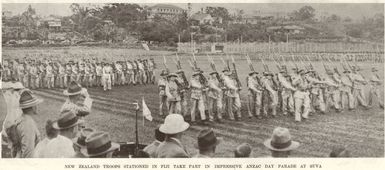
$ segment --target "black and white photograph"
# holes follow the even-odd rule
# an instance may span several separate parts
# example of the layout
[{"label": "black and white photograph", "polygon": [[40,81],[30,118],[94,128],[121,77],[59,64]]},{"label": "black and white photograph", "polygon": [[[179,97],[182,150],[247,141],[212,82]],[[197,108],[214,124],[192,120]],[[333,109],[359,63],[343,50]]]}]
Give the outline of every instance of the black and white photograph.
[{"label": "black and white photograph", "polygon": [[1,159],[24,158],[236,158],[369,158],[384,158],[384,3],[378,3],[249,3],[163,3],[139,3],[135,2],[103,3],[74,3],[2,3],[2,44],[0,70],[1,83],[0,102]]}]

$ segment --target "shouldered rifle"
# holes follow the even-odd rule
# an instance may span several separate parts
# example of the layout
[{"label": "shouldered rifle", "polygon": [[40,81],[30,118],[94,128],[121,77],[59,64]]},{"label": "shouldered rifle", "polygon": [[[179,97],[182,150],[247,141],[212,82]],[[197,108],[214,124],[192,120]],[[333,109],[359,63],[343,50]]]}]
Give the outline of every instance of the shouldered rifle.
[{"label": "shouldered rifle", "polygon": [[[167,72],[169,73],[169,69],[167,65],[166,57],[164,55],[163,57],[163,64]],[[136,62],[135,60],[134,62]],[[136,65],[137,67],[137,64]]]},{"label": "shouldered rifle", "polygon": [[234,56],[231,56],[233,68],[234,70],[233,69],[234,73],[235,79],[237,83],[238,88],[241,89],[242,86],[238,76],[238,74],[234,58],[232,57]]}]

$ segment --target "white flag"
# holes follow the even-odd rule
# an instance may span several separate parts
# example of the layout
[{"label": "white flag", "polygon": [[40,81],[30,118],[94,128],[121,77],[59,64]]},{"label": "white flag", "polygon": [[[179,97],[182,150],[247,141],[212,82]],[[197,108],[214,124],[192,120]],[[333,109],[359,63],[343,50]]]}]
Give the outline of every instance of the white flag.
[{"label": "white flag", "polygon": [[142,100],[142,104],[143,110],[142,108],[143,112],[143,115],[147,120],[152,121],[153,119],[151,115],[151,113],[145,102],[144,97]]}]

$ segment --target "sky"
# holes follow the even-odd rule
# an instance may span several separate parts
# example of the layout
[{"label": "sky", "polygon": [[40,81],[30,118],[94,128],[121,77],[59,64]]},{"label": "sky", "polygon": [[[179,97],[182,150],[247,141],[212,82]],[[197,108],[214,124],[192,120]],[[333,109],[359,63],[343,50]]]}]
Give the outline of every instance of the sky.
[{"label": "sky", "polygon": [[[364,17],[371,17],[378,13],[384,13],[384,4],[372,4],[354,3],[344,4],[332,3],[334,4],[326,3],[312,3],[311,6],[315,9],[318,16],[323,15],[330,16],[328,15],[335,14],[344,17],[348,16],[355,20]],[[193,11],[198,11],[202,8],[209,6],[219,6],[227,8],[230,11],[235,11],[238,9],[244,10],[246,14],[252,15],[256,11],[275,13],[280,12],[284,13],[288,13],[298,9],[304,6],[310,4],[298,3],[231,3],[192,3]],[[47,16],[53,14],[53,15],[66,16],[71,15],[72,13],[69,7],[72,4],[68,3],[32,3],[32,7],[36,9],[37,14],[41,16]],[[25,3],[12,4],[10,3],[2,3],[2,9],[10,11],[15,15],[20,14],[27,9],[29,4]],[[187,3],[174,3],[174,5],[187,9]],[[87,6],[97,6],[103,4],[81,4]],[[149,6],[156,5],[150,3],[140,4]]]}]

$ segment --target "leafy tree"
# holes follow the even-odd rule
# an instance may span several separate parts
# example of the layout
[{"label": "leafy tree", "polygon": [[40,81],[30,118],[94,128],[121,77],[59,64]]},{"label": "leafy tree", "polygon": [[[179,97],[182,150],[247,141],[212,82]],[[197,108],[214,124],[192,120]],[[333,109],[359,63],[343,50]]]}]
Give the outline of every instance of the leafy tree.
[{"label": "leafy tree", "polygon": [[127,27],[128,23],[135,21],[138,21],[145,20],[146,15],[146,11],[141,7],[137,4],[117,3],[110,3],[96,10],[95,15],[103,19],[109,19],[113,21],[118,27]]},{"label": "leafy tree", "polygon": [[206,7],[205,11],[206,13],[211,15],[213,17],[218,17],[222,18],[222,21],[224,25],[226,25],[230,22],[228,21],[232,21],[232,19],[227,9],[223,7],[213,7],[207,6],[209,7]]},{"label": "leafy tree", "polygon": [[305,21],[309,21],[313,20],[313,19],[315,15],[315,9],[313,7],[309,6],[304,6],[302,7],[298,10],[296,10],[291,13],[291,17],[296,20]]}]

